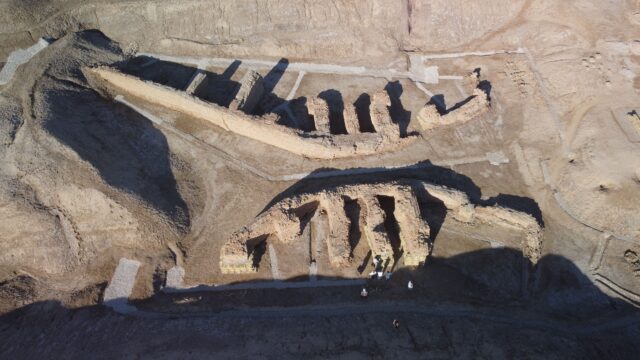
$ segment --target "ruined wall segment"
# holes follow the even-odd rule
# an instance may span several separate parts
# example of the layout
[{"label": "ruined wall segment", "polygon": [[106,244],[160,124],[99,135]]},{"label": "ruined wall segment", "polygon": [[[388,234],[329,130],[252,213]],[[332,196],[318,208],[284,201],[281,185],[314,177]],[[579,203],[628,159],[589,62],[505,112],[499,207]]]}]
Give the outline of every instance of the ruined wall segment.
[{"label": "ruined wall segment", "polygon": [[447,187],[424,183],[422,184],[428,194],[441,201],[442,201],[448,212],[448,215],[450,215],[460,222],[468,223],[473,221],[474,217],[474,206],[470,202],[468,196],[464,193]]},{"label": "ruined wall segment", "polygon": [[371,250],[373,258],[378,256],[384,260],[391,259],[393,256],[393,250],[387,233],[384,225],[385,219],[385,214],[377,196],[363,197],[364,209],[364,213],[363,232]]},{"label": "ruined wall segment", "polygon": [[346,266],[350,262],[352,250],[349,241],[349,232],[351,223],[344,209],[344,202],[341,196],[335,195],[330,195],[321,200],[321,205],[326,211],[328,215],[329,225],[329,235],[327,241],[328,252],[330,261],[332,266],[338,268]]},{"label": "ruined wall segment", "polygon": [[207,81],[206,73],[204,73],[201,69],[197,69],[196,72],[187,86],[185,92],[190,95],[194,95],[198,93],[200,89],[206,85]]},{"label": "ruined wall segment", "polygon": [[305,214],[322,208],[326,211],[329,222],[329,235],[326,240],[331,266],[337,268],[347,267],[352,261],[352,248],[349,242],[351,223],[345,211],[345,199],[357,200],[360,205],[359,227],[374,257],[379,256],[384,260],[393,258],[394,253],[385,224],[386,214],[379,201],[379,196],[393,197],[395,206],[394,215],[399,234],[405,266],[417,266],[423,264],[431,253],[432,247],[431,229],[422,214],[418,200],[426,195],[442,202],[447,210],[447,215],[471,229],[481,226],[488,228],[499,227],[513,230],[510,234],[523,234],[506,240],[505,246],[521,249],[523,256],[535,264],[540,259],[542,243],[542,228],[531,215],[511,209],[494,206],[476,206],[470,203],[466,194],[456,190],[415,180],[403,180],[388,183],[347,185],[328,188],[316,193],[305,193],[282,200],[260,215],[250,224],[232,235],[223,246],[220,256],[220,267],[223,273],[254,272],[252,253],[254,246],[268,238],[288,245],[299,240],[303,231],[300,220],[300,209],[306,209]]},{"label": "ruined wall segment", "polygon": [[343,116],[346,130],[348,134],[356,134],[360,132],[360,128],[356,110],[355,106],[351,104],[346,104],[343,112]]},{"label": "ruined wall segment", "polygon": [[522,230],[527,234],[520,243],[508,244],[516,248],[521,248],[524,257],[528,258],[534,265],[541,258],[542,246],[542,230],[536,219],[532,215],[506,208],[497,206],[489,207],[476,207],[475,212],[475,219],[479,222]]},{"label": "ruined wall segment", "polygon": [[313,97],[309,102],[308,108],[309,114],[313,119],[316,131],[323,134],[330,134],[330,111],[328,103],[324,99],[317,97]]},{"label": "ruined wall segment", "polygon": [[391,99],[386,91],[378,91],[373,95],[370,107],[371,120],[376,132],[387,138],[394,139],[400,139],[400,134],[399,127],[393,123],[390,113],[389,107],[391,106]]},{"label": "ruined wall segment", "polygon": [[430,227],[421,215],[420,208],[415,194],[411,187],[407,186],[402,186],[394,196],[395,204],[395,209],[394,214],[397,222],[403,253],[405,266],[417,266],[423,264],[430,253]]},{"label": "ruined wall segment", "polygon": [[[114,97],[118,95],[130,96],[138,101],[140,100],[161,106],[188,116],[206,121],[223,129],[300,155],[312,158],[329,159],[367,155],[396,150],[416,140],[418,137],[399,138],[399,136],[389,136],[389,132],[396,133],[389,125],[387,133],[362,133],[355,136],[329,134],[328,108],[315,100],[308,108],[313,110],[316,121],[316,130],[313,137],[299,129],[294,129],[281,125],[278,117],[272,113],[262,116],[251,116],[241,111],[227,108],[201,100],[185,92],[151,82],[144,81],[111,68],[99,67],[97,68],[84,68],[83,72],[93,87],[102,93]],[[246,96],[239,96],[236,107],[251,111],[251,103],[256,99],[250,90]],[[254,84],[255,86],[245,85],[246,89],[255,89],[257,79],[250,75],[244,84]],[[386,105],[381,111],[389,115]]]},{"label": "ruined wall segment", "polygon": [[245,73],[240,82],[240,87],[235,97],[231,103],[230,108],[242,111],[247,114],[253,114],[265,94],[264,82],[262,76],[253,70],[250,70]]},{"label": "ruined wall segment", "polygon": [[490,103],[487,94],[481,89],[475,88],[469,100],[464,104],[458,108],[443,115],[440,114],[435,104],[427,104],[418,112],[417,119],[423,131],[430,131],[437,128],[446,126],[463,124],[490,111]]}]

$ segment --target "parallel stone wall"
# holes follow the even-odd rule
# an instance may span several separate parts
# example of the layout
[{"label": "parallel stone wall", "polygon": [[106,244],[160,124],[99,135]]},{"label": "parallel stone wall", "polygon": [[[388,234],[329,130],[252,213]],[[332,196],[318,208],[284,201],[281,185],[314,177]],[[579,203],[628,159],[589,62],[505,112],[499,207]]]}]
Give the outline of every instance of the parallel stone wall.
[{"label": "parallel stone wall", "polygon": [[[328,114],[328,106],[320,99],[315,99],[309,107],[315,118],[317,136],[312,137],[306,136],[302,130],[290,128],[279,124],[279,118],[273,114],[262,116],[251,116],[238,110],[230,109],[204,101],[187,93],[148,81],[144,81],[111,68],[101,67],[82,69],[94,88],[100,89],[112,95],[130,95],[148,102],[159,105],[192,117],[204,120],[228,131],[307,157],[327,159],[367,155],[395,150],[415,140],[415,138],[400,138],[398,128],[391,122],[385,102],[372,109],[372,118],[377,113],[379,132],[358,134],[358,138],[348,135],[331,135]],[[241,99],[236,101],[237,106],[246,110],[249,102],[253,102],[257,95],[253,94],[257,80],[251,81],[247,79],[246,91],[239,95]]]},{"label": "parallel stone wall", "polygon": [[384,260],[393,258],[394,254],[385,225],[386,214],[379,201],[379,196],[393,197],[395,205],[394,215],[400,238],[405,266],[416,266],[424,263],[431,252],[432,243],[430,226],[422,216],[418,200],[421,189],[427,190],[428,195],[442,202],[453,219],[474,226],[481,225],[511,229],[523,234],[503,245],[522,250],[524,256],[534,263],[540,258],[542,242],[542,228],[531,215],[510,209],[494,206],[489,207],[475,206],[469,202],[467,196],[459,191],[414,180],[400,180],[391,183],[350,185],[331,188],[318,193],[307,193],[282,200],[231,237],[225,244],[221,253],[220,265],[223,272],[236,272],[240,269],[249,269],[252,262],[252,241],[269,237],[284,243],[291,243],[298,240],[301,234],[300,221],[295,212],[305,204],[313,203],[327,212],[330,227],[327,242],[331,265],[338,268],[346,266],[350,263],[352,250],[349,243],[350,222],[344,208],[344,198],[357,199],[361,206],[359,222],[362,235],[367,242],[373,257],[379,256]]}]

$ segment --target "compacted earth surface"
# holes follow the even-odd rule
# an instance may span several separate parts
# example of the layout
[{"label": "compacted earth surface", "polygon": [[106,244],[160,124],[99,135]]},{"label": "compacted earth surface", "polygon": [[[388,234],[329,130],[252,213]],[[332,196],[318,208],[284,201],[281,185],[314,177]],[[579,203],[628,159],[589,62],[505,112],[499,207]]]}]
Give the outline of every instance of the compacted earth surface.
[{"label": "compacted earth surface", "polygon": [[637,1],[557,0],[338,0],[334,1],[222,0],[105,0],[0,0],[0,358],[308,359],[433,358],[637,359],[640,351],[640,6]]}]

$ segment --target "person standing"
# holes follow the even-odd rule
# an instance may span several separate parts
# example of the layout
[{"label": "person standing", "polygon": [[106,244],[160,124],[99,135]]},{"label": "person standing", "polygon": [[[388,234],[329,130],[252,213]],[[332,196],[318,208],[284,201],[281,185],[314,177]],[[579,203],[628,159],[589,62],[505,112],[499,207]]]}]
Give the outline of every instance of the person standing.
[{"label": "person standing", "polygon": [[360,295],[362,299],[366,299],[368,297],[368,293],[366,289],[367,288],[363,288],[360,294]]}]

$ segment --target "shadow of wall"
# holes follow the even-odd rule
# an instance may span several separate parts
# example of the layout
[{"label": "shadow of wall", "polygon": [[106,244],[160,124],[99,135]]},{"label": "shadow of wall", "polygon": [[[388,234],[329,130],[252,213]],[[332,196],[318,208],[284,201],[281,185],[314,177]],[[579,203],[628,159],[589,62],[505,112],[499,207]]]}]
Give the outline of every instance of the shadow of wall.
[{"label": "shadow of wall", "polygon": [[[280,318],[311,326],[317,338],[338,347],[324,331],[340,331],[335,322],[341,319],[351,322],[349,332],[364,331],[371,326],[363,320],[373,317],[383,337],[371,336],[370,341],[380,346],[397,346],[399,341],[410,348],[420,337],[437,338],[453,347],[462,347],[475,338],[465,338],[462,343],[455,341],[457,335],[467,333],[471,325],[475,332],[493,334],[482,339],[482,345],[503,348],[515,342],[518,351],[535,353],[546,359],[550,357],[600,359],[604,358],[633,359],[638,351],[637,334],[640,329],[637,309],[608,296],[588,282],[571,261],[554,255],[544,257],[537,265],[547,269],[559,270],[572,275],[572,279],[562,279],[561,288],[572,290],[576,294],[591,292],[593,297],[576,296],[562,307],[549,310],[548,303],[559,288],[547,287],[525,302],[515,302],[496,294],[494,290],[499,283],[485,284],[459,270],[460,266],[474,268],[477,273],[496,273],[495,263],[502,258],[510,259],[518,254],[508,249],[493,249],[467,253],[446,259],[433,259],[433,263],[419,270],[403,269],[395,273],[392,281],[401,287],[411,278],[416,284],[413,291],[395,291],[387,282],[381,291],[373,292],[365,302],[359,298],[360,287],[346,287],[338,289],[243,290],[214,293],[190,293],[189,297],[197,302],[178,303],[170,300],[185,298],[178,294],[164,296],[165,313],[158,317],[152,314],[123,316],[101,306],[91,306],[69,310],[57,301],[44,301],[21,308],[0,316],[0,334],[4,340],[0,345],[0,356],[6,358],[33,358],[52,353],[68,358],[84,357],[97,352],[110,358],[171,342],[171,347],[186,351],[210,344],[211,350],[223,348],[222,342],[215,340],[228,335],[246,332],[248,327],[264,336],[271,325],[277,330],[280,340],[290,342],[290,336],[302,330],[281,323]],[[391,333],[384,335],[385,326],[379,324],[387,319],[398,318],[414,338],[396,337],[393,343],[388,343],[389,336],[400,334],[389,325]],[[345,310],[336,315],[321,307],[320,323],[314,322],[317,317],[306,312],[319,306],[331,308],[337,304],[343,307],[351,304],[354,311]],[[269,308],[275,315],[267,318],[240,315],[254,307]],[[443,333],[416,326],[422,322],[442,324],[447,330]],[[392,303],[403,304],[398,312],[384,313],[374,309]],[[433,306],[439,303],[437,316],[412,310]],[[368,346],[361,344],[350,347],[352,351],[364,350]],[[457,310],[456,303],[466,310],[447,312],[448,305]],[[548,336],[545,347],[541,349],[540,336]],[[179,333],[190,340],[175,342]],[[620,322],[621,319],[637,319],[633,322]],[[496,358],[511,358],[503,353]],[[415,352],[424,355],[427,348]],[[361,309],[372,307],[371,313]]]}]

